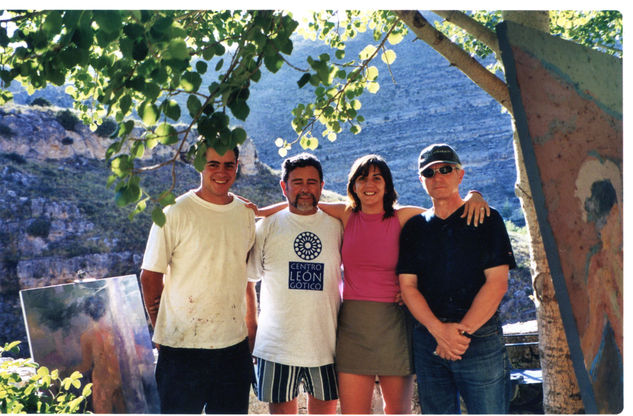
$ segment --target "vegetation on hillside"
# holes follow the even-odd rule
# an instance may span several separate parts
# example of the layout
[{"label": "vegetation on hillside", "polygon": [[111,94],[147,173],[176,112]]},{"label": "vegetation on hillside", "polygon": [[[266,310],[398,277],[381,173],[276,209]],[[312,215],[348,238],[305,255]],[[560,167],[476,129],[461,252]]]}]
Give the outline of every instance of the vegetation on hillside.
[{"label": "vegetation on hillside", "polygon": [[[133,207],[113,207],[111,203],[115,190],[107,187],[103,179],[108,173],[108,168],[103,161],[81,158],[69,159],[62,162],[55,160],[39,161],[31,160],[15,154],[0,154],[0,159],[6,178],[31,178],[23,184],[7,182],[2,184],[6,191],[12,190],[16,196],[11,203],[4,204],[0,209],[0,218],[11,222],[22,221],[27,224],[25,232],[29,235],[46,239],[50,230],[52,217],[44,216],[33,218],[29,203],[27,209],[16,209],[16,199],[28,201],[41,197],[48,203],[61,202],[75,206],[85,221],[95,226],[80,234],[70,234],[63,241],[49,244],[42,256],[58,256],[65,258],[86,254],[116,251],[128,251],[143,252],[151,221],[150,212],[141,212],[130,221],[129,216]],[[264,165],[258,164],[258,175],[252,176],[239,175],[232,191],[262,206],[281,200],[277,173]],[[177,167],[179,180],[175,192],[179,194],[199,186],[199,174],[189,165],[179,161]],[[171,179],[170,172],[163,168],[147,178],[148,189],[159,189]],[[20,238],[19,235],[6,235],[7,239]]]}]

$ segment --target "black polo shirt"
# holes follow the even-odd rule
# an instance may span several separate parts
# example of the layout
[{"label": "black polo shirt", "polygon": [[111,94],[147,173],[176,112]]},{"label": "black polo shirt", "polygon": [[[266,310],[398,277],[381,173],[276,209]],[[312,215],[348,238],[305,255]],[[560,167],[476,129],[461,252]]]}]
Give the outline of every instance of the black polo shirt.
[{"label": "black polo shirt", "polygon": [[415,274],[418,278],[418,288],[426,300],[435,316],[446,321],[459,322],[470,307],[476,295],[485,282],[484,270],[497,266],[506,264],[515,269],[516,265],[507,231],[502,218],[496,210],[491,209],[491,214],[477,227],[466,225],[466,218],[460,218],[464,210],[463,205],[445,220],[435,216],[433,209],[412,218],[406,223],[401,232],[399,258],[397,269],[397,274]]}]

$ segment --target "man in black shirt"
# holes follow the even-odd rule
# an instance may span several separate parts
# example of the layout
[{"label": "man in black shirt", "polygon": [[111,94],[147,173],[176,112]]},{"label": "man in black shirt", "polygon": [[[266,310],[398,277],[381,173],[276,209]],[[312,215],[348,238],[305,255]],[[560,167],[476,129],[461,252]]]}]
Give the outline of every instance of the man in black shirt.
[{"label": "man in black shirt", "polygon": [[459,413],[459,394],[464,400],[469,413],[507,413],[510,399],[509,367],[498,316],[498,306],[507,290],[508,270],[516,266],[507,232],[501,216],[493,208],[489,219],[477,227],[469,226],[461,216],[464,202],[459,195],[459,187],[464,175],[459,157],[448,144],[434,144],[424,149],[419,156],[420,181],[433,201],[433,208],[407,222],[401,232],[399,261],[397,267],[403,299],[417,321],[413,336],[415,365],[422,413]]}]

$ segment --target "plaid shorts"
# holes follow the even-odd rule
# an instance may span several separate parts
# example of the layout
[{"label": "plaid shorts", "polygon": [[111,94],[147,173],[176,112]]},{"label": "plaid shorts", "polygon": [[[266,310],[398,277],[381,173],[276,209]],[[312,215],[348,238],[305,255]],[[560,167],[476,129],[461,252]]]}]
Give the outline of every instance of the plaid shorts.
[{"label": "plaid shorts", "polygon": [[319,367],[304,367],[290,366],[272,362],[257,358],[257,396],[260,401],[271,403],[281,403],[293,400],[298,396],[300,383],[303,381],[306,392],[317,399],[325,401],[338,399],[338,391],[337,378],[334,364],[330,364]]}]

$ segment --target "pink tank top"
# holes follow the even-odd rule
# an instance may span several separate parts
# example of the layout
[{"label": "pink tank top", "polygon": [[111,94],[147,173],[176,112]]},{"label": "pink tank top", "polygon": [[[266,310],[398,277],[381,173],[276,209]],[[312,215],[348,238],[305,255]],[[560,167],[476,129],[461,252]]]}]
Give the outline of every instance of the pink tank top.
[{"label": "pink tank top", "polygon": [[383,220],[383,214],[365,214],[361,212],[352,212],[344,231],[342,250],[342,259],[344,267],[344,283],[343,298],[351,300],[361,300],[381,302],[394,302],[396,295],[399,291],[398,278],[395,271],[398,259],[399,237],[401,228],[398,218],[394,216]]}]

